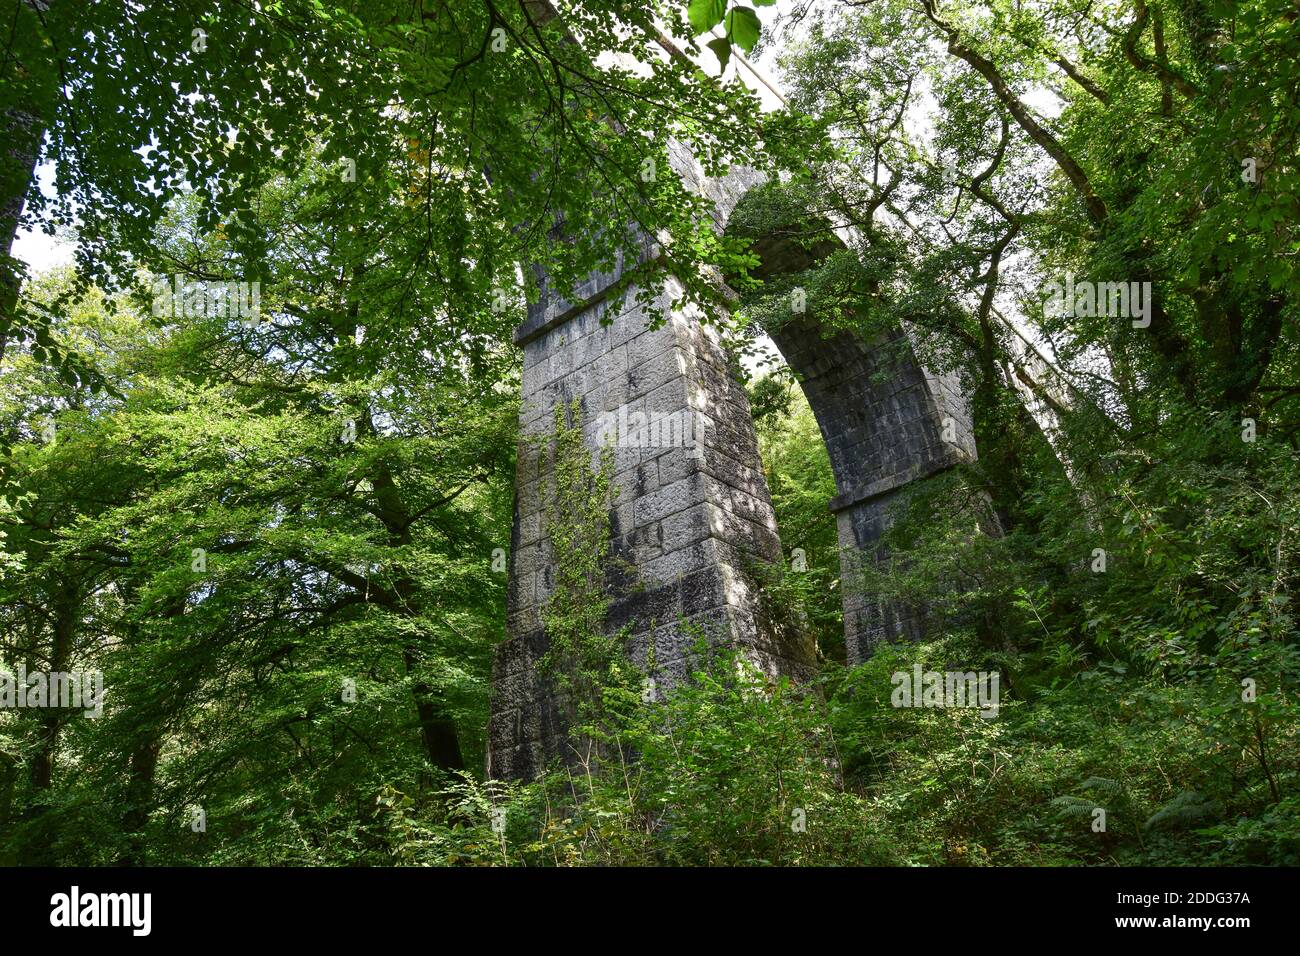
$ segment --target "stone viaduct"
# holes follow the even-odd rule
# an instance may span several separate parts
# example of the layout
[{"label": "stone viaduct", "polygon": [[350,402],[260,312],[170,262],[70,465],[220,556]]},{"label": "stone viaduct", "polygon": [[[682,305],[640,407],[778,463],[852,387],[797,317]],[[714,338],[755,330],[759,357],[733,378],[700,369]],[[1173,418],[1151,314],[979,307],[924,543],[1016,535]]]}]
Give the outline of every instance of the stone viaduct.
[{"label": "stone viaduct", "polygon": [[[675,414],[698,423],[692,447],[662,447],[663,442],[619,442],[614,449],[614,481],[619,490],[609,517],[612,551],[621,570],[608,575],[612,602],[606,622],[609,633],[628,628],[627,655],[642,666],[652,648],[658,689],[685,679],[694,637],[683,631],[683,620],[704,629],[712,641],[732,645],[767,673],[804,677],[815,667],[815,653],[766,596],[753,570],[761,564],[785,561],[745,392],[734,378],[715,328],[676,303],[681,289],[670,279],[649,310],[637,306],[629,294],[616,313],[608,301],[623,265],[593,276],[566,297],[546,287],[515,334],[523,353],[521,432],[509,570],[507,635],[495,658],[487,772],[498,779],[529,779],[552,757],[566,756],[567,732],[553,689],[536,668],[548,645],[540,614],[556,583],[544,518],[548,463],[528,437],[551,431],[557,404],[579,401],[587,444],[595,452],[608,437],[600,434],[601,415]],[[801,383],[829,452],[838,493],[829,506],[837,517],[848,662],[859,663],[883,639],[909,636],[916,626],[909,616],[850,585],[859,559],[878,560],[891,506],[909,485],[976,455],[968,407],[953,378],[931,374],[917,362],[903,329],[870,343],[849,332],[823,333],[812,318],[798,317],[770,335]],[[764,180],[752,170],[734,169],[724,179],[708,179],[687,149],[674,154],[675,171],[714,202],[716,228],[723,229],[744,193]],[[791,253],[760,242],[761,269],[778,272]]]}]

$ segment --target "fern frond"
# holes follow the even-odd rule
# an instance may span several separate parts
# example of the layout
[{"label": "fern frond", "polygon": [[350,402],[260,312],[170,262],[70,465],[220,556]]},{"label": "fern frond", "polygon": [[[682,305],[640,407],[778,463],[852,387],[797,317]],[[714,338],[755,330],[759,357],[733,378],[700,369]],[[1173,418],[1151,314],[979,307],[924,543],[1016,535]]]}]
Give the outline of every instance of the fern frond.
[{"label": "fern frond", "polygon": [[1195,791],[1183,791],[1155,813],[1143,825],[1148,829],[1174,828],[1204,821],[1216,817],[1222,813],[1222,805],[1216,800],[1206,797]]}]

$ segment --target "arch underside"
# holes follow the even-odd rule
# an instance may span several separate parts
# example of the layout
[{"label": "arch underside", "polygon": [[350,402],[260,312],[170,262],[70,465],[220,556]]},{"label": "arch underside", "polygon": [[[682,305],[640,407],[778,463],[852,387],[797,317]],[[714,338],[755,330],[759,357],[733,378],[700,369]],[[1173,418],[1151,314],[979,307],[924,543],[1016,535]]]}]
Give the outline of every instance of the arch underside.
[{"label": "arch underside", "polygon": [[838,331],[826,336],[814,320],[795,319],[768,334],[797,377],[818,424],[829,455],[838,495],[828,505],[837,516],[847,661],[851,665],[864,661],[881,640],[919,637],[919,623],[915,611],[875,599],[856,583],[859,562],[882,560],[886,555],[880,539],[889,526],[891,512],[908,485],[974,458],[975,450],[968,406],[954,376],[931,374],[918,363],[904,332],[899,328],[868,343],[852,332]]}]

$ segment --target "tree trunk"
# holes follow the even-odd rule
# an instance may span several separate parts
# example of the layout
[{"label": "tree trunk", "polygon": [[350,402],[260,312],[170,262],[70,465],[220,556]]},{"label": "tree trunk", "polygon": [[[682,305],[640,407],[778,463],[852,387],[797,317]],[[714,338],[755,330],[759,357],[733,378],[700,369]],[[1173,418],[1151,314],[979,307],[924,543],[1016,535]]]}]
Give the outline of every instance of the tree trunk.
[{"label": "tree trunk", "polygon": [[16,318],[15,314],[21,283],[17,261],[12,256],[13,246],[27,193],[36,167],[43,130],[41,123],[33,115],[11,108],[0,119],[0,138],[5,144],[0,172],[0,240],[4,245],[4,253],[0,261],[0,359],[2,359]]},{"label": "tree trunk", "polygon": [[[47,705],[39,714],[38,746],[30,765],[29,780],[33,793],[40,794],[51,786],[55,765],[59,733],[67,713],[54,705],[55,701],[47,697]],[[71,587],[65,586],[55,597],[52,646],[47,677],[55,673],[68,671],[74,643],[79,597]]]}]

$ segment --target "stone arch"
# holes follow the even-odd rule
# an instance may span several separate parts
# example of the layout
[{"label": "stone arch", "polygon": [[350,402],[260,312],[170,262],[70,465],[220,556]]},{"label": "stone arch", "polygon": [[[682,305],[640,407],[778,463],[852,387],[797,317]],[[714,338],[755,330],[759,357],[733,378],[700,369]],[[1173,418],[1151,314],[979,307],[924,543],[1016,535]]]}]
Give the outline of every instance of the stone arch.
[{"label": "stone arch", "polygon": [[[977,457],[970,406],[955,373],[937,374],[919,362],[906,329],[896,327],[868,341],[854,331],[828,328],[809,312],[792,312],[788,321],[766,331],[788,366],[794,371],[817,422],[830,459],[837,492],[829,505],[837,520],[842,582],[852,582],[860,560],[878,561],[887,556],[880,540],[890,523],[890,514],[910,485]],[[881,640],[919,637],[920,623],[914,610],[878,600],[848,584],[841,589],[844,611],[846,654],[849,665],[863,662]],[[846,245],[831,232],[809,247],[778,227],[753,238],[752,247],[760,262],[750,275],[763,280],[804,272]],[[766,184],[756,185],[736,201],[733,211],[757,196]]]},{"label": "stone arch", "polygon": [[[694,626],[739,651],[769,675],[809,676],[815,666],[815,652],[766,597],[761,568],[784,560],[745,390],[735,378],[715,327],[678,304],[682,289],[670,278],[648,308],[629,295],[612,309],[629,264],[619,260],[611,272],[594,273],[579,287],[562,295],[539,276],[541,293],[514,336],[524,352],[519,454],[509,570],[507,635],[494,657],[487,773],[501,779],[531,778],[549,758],[566,757],[567,731],[556,690],[537,670],[548,645],[541,612],[556,583],[544,518],[548,461],[530,438],[549,432],[558,405],[579,402],[587,443],[594,453],[615,431],[614,483],[620,494],[609,515],[612,546],[608,632],[628,630],[627,655],[640,666],[653,655],[659,691],[684,680],[690,668]],[[905,485],[974,455],[968,417],[954,383],[925,372],[906,348],[886,348],[840,332],[825,339],[813,322],[782,327],[772,338],[801,379],[830,452],[838,493],[831,506],[837,515],[842,565],[850,575],[860,554],[874,554],[892,502]],[[753,170],[736,169],[724,178],[707,178],[687,148],[672,150],[674,171],[713,201],[716,228],[723,230],[742,196],[765,179]],[[866,657],[876,640],[909,634],[909,619],[860,597],[845,596],[846,639],[852,664]],[[690,445],[646,438],[645,422],[672,415],[690,417]],[[953,446],[941,441],[944,416],[955,418],[961,440]],[[778,249],[769,249],[771,268],[780,268]],[[644,237],[645,256],[652,255],[653,243]]]}]

